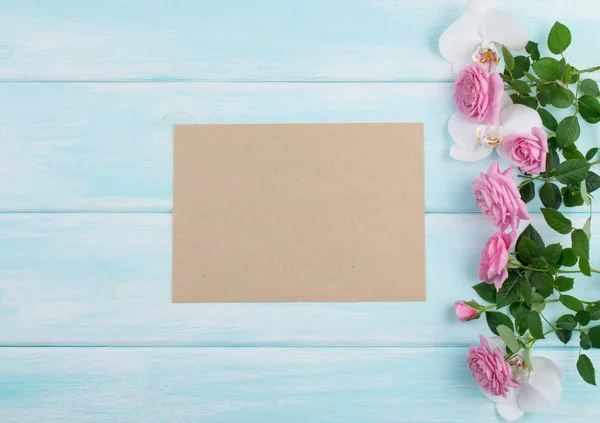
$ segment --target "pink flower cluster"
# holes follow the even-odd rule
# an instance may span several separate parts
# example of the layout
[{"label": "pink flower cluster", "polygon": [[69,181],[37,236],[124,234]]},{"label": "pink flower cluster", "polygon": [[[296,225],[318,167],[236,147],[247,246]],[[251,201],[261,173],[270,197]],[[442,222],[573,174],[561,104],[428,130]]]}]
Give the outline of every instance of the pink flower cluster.
[{"label": "pink flower cluster", "polygon": [[[521,220],[530,220],[531,218],[521,197],[515,182],[512,177],[513,167],[501,172],[499,162],[494,162],[489,168],[487,173],[481,173],[479,178],[474,179],[472,185],[477,205],[480,211],[492,221],[498,230],[486,243],[482,252],[479,268],[479,277],[487,283],[495,285],[498,291],[508,276],[507,266],[509,261],[509,250],[513,247],[516,240],[516,232]],[[505,233],[510,228],[511,232]]]},{"label": "pink flower cluster", "polygon": [[510,364],[505,361],[503,353],[499,347],[495,347],[492,351],[486,338],[480,335],[481,347],[473,346],[469,347],[469,355],[467,361],[469,367],[475,380],[485,393],[496,396],[502,396],[506,398],[510,388],[521,386],[519,382],[513,378]]},{"label": "pink flower cluster", "polygon": [[504,90],[504,83],[500,75],[496,72],[489,74],[487,70],[482,64],[475,62],[464,69],[460,72],[454,87],[454,96],[457,108],[462,114],[472,122],[485,122],[493,125],[497,123],[499,119],[501,101]]}]

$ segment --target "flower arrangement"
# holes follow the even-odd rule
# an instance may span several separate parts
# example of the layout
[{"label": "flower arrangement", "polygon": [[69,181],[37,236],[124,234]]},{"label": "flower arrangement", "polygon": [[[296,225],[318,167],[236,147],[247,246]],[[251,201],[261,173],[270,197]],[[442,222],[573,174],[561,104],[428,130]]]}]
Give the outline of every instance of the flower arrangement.
[{"label": "flower arrangement", "polygon": [[[513,166],[503,170],[499,162],[495,162],[472,183],[477,207],[498,230],[483,247],[478,273],[482,282],[472,287],[486,304],[475,301],[457,301],[455,305],[456,317],[463,322],[479,319],[483,314],[494,337],[480,337],[480,346],[470,347],[467,362],[477,385],[486,397],[495,402],[498,413],[506,420],[516,420],[526,412],[539,413],[552,411],[560,401],[562,370],[546,357],[532,357],[532,349],[538,340],[555,335],[561,343],[568,344],[576,334],[580,346],[575,366],[585,382],[596,385],[594,365],[585,351],[600,347],[600,301],[585,301],[567,293],[574,287],[576,274],[587,277],[600,272],[590,266],[590,230],[592,218],[592,193],[600,187],[600,176],[591,170],[598,163],[598,148],[580,152],[578,142],[582,121],[592,124],[600,122],[600,91],[595,81],[585,76],[600,67],[580,69],[569,63],[564,55],[571,42],[571,33],[565,25],[556,22],[548,33],[547,46],[552,55],[542,56],[538,43],[530,41],[526,26],[516,18],[503,12],[492,10],[484,0],[471,0],[458,20],[451,24],[441,36],[439,44],[441,55],[451,63],[457,76],[454,92],[457,110],[450,118],[448,128],[454,143],[450,149],[450,156],[460,161],[479,161],[496,151],[501,160]],[[530,224],[517,236],[521,221],[532,220],[525,205],[537,195],[542,203],[541,212],[549,228],[570,239],[570,243],[546,243],[538,231]],[[583,228],[575,228],[569,218],[558,210],[576,206],[588,205],[590,214]],[[564,308],[564,314],[555,320],[549,319],[544,311],[549,303]],[[513,176],[515,166],[520,170],[518,185]]]}]

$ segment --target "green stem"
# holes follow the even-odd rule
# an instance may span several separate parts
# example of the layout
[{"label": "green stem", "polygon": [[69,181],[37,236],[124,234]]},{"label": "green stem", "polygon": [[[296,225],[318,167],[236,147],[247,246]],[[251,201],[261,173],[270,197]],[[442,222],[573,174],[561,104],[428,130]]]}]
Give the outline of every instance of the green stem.
[{"label": "green stem", "polygon": [[[581,271],[575,270],[557,270],[558,273],[567,274],[577,274],[581,273]],[[590,268],[590,271],[594,273],[600,273],[600,270],[592,268]],[[539,270],[541,269],[536,269]]]},{"label": "green stem", "polygon": [[596,66],[594,67],[588,68],[581,70],[577,71],[581,74],[582,73],[587,73],[596,71],[600,70],[600,66]]}]

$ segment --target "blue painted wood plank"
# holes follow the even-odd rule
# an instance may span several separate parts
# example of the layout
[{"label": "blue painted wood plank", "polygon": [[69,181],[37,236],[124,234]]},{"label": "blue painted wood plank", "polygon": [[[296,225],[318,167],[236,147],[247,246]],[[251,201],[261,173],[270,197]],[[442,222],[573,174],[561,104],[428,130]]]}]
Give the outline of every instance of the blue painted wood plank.
[{"label": "blue painted wood plank", "polygon": [[[427,301],[412,303],[296,303],[264,304],[171,304],[171,219],[169,214],[2,214],[0,220],[0,345],[34,345],[225,346],[278,346],[339,345],[352,346],[469,345],[482,333],[490,333],[484,319],[466,324],[459,324],[453,315],[454,300],[475,298],[471,286],[478,283],[477,268],[481,247],[493,231],[493,226],[480,215],[444,214],[426,215]],[[600,300],[599,274],[590,278],[579,277],[577,295],[589,300]],[[600,269],[600,259],[593,252],[600,252],[600,229],[593,224],[592,266]],[[535,215],[535,222],[549,242],[561,238],[547,230],[540,215]],[[548,317],[557,317],[567,311],[561,305],[555,304],[547,309]],[[573,225],[582,227],[586,215],[572,215]],[[557,346],[558,341],[553,338],[546,343]]]},{"label": "blue painted wood plank", "polygon": [[[431,212],[476,212],[470,182],[498,156],[474,163],[457,162],[449,157],[448,150],[452,142],[447,131],[447,122],[454,110],[450,83],[342,84],[152,83],[79,84],[29,83],[0,84],[0,182],[0,211],[151,211],[170,212],[172,202],[172,147],[171,132],[173,123],[263,123],[416,121],[425,123],[426,211]],[[598,144],[600,127],[585,124],[580,142],[583,150]],[[538,209],[534,203],[529,209]]]},{"label": "blue painted wood plank", "polygon": [[[475,420],[482,423],[501,422],[490,402],[475,387],[466,364],[467,348],[150,348],[0,348],[0,418],[6,422],[32,423],[45,422],[151,422],[160,423],[201,421],[206,423],[271,422],[341,422],[381,423],[386,422],[462,422]],[[565,349],[541,349],[537,352],[552,359],[564,369],[563,396],[559,409],[552,414],[527,416],[524,421],[544,423],[574,422],[595,423],[600,412],[597,389],[581,381],[574,367],[577,351]]]},{"label": "blue painted wood plank", "polygon": [[[445,28],[460,15],[466,0],[343,0],[325,1],[227,0],[156,0],[140,2],[136,0],[72,1],[67,6],[59,0],[5,0],[0,7],[0,80],[113,81],[117,80],[302,81],[438,81],[451,79],[450,67],[437,53],[437,40]],[[600,52],[588,45],[595,35],[600,8],[596,0],[546,0],[542,8],[536,1],[506,0],[495,4],[502,9],[521,16],[527,23],[533,38],[544,44],[551,25],[559,18],[573,29],[573,43],[566,56],[579,68],[600,64]]]}]

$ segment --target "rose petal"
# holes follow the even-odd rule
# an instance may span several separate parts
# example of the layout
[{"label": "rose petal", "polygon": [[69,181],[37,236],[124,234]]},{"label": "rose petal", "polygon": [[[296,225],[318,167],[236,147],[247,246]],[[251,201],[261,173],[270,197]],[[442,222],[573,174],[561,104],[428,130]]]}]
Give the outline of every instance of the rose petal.
[{"label": "rose petal", "polygon": [[489,84],[489,110],[487,120],[490,125],[497,125],[499,121],[500,112],[501,108],[504,90],[504,83],[502,79],[498,73],[495,72],[490,75]]},{"label": "rose petal", "polygon": [[503,45],[512,50],[523,50],[529,40],[529,35],[525,24],[518,18],[508,13],[497,11],[490,11],[481,18],[484,24],[486,33],[480,35],[483,39]]},{"label": "rose petal", "polygon": [[472,55],[476,50],[481,42],[481,40],[477,32],[478,18],[468,15],[460,18],[454,22],[444,31],[439,40],[439,46],[440,52],[444,59],[453,64],[455,73],[472,63]]},{"label": "rose petal", "polygon": [[502,418],[507,421],[513,421],[518,419],[523,416],[524,412],[519,407],[516,400],[512,402],[504,403],[497,403],[496,406],[497,411]]},{"label": "rose petal", "polygon": [[542,125],[541,119],[538,112],[526,106],[518,104],[514,104],[507,107],[500,112],[500,124],[502,128],[503,135],[505,136],[516,133],[531,133],[532,128],[537,127],[541,127]]}]

